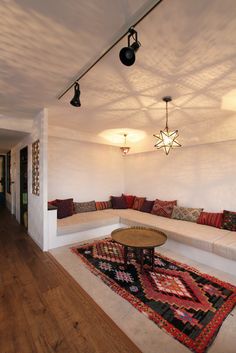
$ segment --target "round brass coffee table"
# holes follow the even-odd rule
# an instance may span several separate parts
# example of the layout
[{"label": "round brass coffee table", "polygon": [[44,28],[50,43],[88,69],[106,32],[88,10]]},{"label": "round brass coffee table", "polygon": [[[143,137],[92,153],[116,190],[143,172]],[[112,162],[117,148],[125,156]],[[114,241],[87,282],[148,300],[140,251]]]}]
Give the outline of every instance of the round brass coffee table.
[{"label": "round brass coffee table", "polygon": [[152,228],[140,227],[132,227],[128,228],[120,228],[112,231],[111,236],[114,241],[124,246],[124,263],[127,267],[127,262],[128,248],[138,249],[140,253],[140,257],[141,273],[143,269],[143,257],[144,253],[143,250],[149,250],[151,257],[151,261],[152,271],[154,268],[154,248],[162,245],[166,242],[167,236],[162,232]]}]

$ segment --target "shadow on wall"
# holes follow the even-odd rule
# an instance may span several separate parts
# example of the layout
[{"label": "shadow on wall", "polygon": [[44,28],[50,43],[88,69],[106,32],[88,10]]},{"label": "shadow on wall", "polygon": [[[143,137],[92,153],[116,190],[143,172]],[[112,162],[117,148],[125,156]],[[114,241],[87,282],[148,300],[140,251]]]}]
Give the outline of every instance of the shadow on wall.
[{"label": "shadow on wall", "polygon": [[204,207],[206,210],[219,211],[223,209],[236,210],[236,193],[235,184],[236,162],[235,158],[236,148],[236,141],[225,142],[185,148],[186,149],[173,150],[170,155],[166,156],[162,153],[153,152],[127,156],[125,163],[125,188],[126,192],[140,196],[146,196],[150,199],[159,198],[163,200],[170,200],[177,199],[180,206],[193,207]]}]

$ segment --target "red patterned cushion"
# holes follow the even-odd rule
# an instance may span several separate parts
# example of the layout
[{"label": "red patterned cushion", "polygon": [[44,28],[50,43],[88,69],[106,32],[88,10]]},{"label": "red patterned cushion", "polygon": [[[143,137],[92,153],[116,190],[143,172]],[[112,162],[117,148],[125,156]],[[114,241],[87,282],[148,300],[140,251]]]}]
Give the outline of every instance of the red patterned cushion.
[{"label": "red patterned cushion", "polygon": [[201,224],[215,227],[220,228],[221,228],[222,224],[223,217],[223,213],[217,213],[201,212],[201,213],[197,221],[198,224]]},{"label": "red patterned cushion", "polygon": [[225,229],[232,231],[236,231],[236,212],[224,210],[223,213],[223,217],[222,228]]},{"label": "red patterned cushion", "polygon": [[73,199],[74,198],[69,198],[71,199],[63,199],[65,200],[56,199],[56,205],[55,205],[57,208],[57,218],[59,219],[67,217],[72,216],[74,212]]},{"label": "red patterned cushion", "polygon": [[145,197],[135,197],[134,202],[132,208],[135,210],[140,210],[143,205],[143,204],[146,199]]},{"label": "red patterned cushion", "polygon": [[164,217],[170,218],[174,207],[175,206],[177,205],[177,200],[169,201],[164,201],[157,199],[155,201],[151,212],[152,214]]},{"label": "red patterned cushion", "polygon": [[96,209],[98,210],[102,210],[112,208],[111,201],[99,201],[97,202],[96,203]]},{"label": "red patterned cushion", "polygon": [[134,202],[135,196],[131,195],[127,195],[123,194],[121,195],[125,198],[127,205],[128,208],[132,208]]},{"label": "red patterned cushion", "polygon": [[111,200],[112,208],[115,209],[126,209],[127,207],[126,201],[124,197],[122,195],[121,197],[111,196]]}]

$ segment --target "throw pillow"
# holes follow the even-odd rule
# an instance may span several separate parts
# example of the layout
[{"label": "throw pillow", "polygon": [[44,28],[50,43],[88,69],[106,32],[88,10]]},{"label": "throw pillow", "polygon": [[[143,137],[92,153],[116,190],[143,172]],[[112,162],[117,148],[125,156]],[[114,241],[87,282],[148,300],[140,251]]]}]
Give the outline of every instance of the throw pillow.
[{"label": "throw pillow", "polygon": [[201,212],[199,217],[197,221],[198,224],[201,224],[215,227],[220,228],[221,228],[222,224],[223,217],[223,213],[217,213]]},{"label": "throw pillow", "polygon": [[200,214],[203,210],[203,208],[191,208],[174,206],[171,218],[175,219],[188,221],[193,222],[197,222],[198,218],[199,218]]},{"label": "throw pillow", "polygon": [[97,210],[96,207],[95,201],[91,201],[87,202],[74,202],[74,213],[79,213],[95,211]]},{"label": "throw pillow", "polygon": [[152,210],[154,203],[154,201],[145,200],[141,208],[140,209],[141,212],[150,213]]},{"label": "throw pillow", "polygon": [[132,208],[134,202],[135,196],[131,195],[127,195],[123,194],[121,195],[125,198],[127,205],[128,208]]},{"label": "throw pillow", "polygon": [[56,199],[54,200],[48,201],[48,207],[50,205],[51,206],[55,206],[55,208],[57,203]]},{"label": "throw pillow", "polygon": [[125,198],[122,196],[118,197],[114,196],[111,196],[111,200],[112,208],[115,209],[127,209],[127,204]]},{"label": "throw pillow", "polygon": [[110,200],[108,201],[97,201],[96,204],[96,209],[98,210],[102,210],[112,208],[112,205]]},{"label": "throw pillow", "polygon": [[172,212],[175,205],[177,205],[177,200],[169,201],[164,201],[157,199],[156,199],[153,206],[151,213],[155,215],[164,217],[169,218],[171,217]]},{"label": "throw pillow", "polygon": [[67,217],[72,216],[74,212],[73,205],[73,198],[69,198],[71,199],[56,199],[56,203],[54,204],[57,208],[57,218],[59,219]]},{"label": "throw pillow", "polygon": [[225,229],[232,231],[236,231],[236,212],[224,210],[223,213],[223,219],[222,228]]},{"label": "throw pillow", "polygon": [[132,208],[132,209],[136,210],[140,210],[143,205],[143,204],[146,199],[145,197],[135,197],[134,202]]}]

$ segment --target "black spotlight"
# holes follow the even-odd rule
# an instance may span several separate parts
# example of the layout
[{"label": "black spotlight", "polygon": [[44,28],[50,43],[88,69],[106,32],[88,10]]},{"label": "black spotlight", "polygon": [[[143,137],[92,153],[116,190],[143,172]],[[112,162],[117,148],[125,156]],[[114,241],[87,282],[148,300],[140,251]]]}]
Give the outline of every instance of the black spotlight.
[{"label": "black spotlight", "polygon": [[[139,48],[141,45],[137,38],[137,32],[132,28],[129,29],[128,43],[128,47],[125,47],[121,49],[119,54],[120,60],[124,65],[129,66],[133,65],[135,61],[135,53]],[[130,42],[131,38],[131,36],[134,41],[132,44]]]},{"label": "black spotlight", "polygon": [[81,105],[80,100],[79,96],[80,98],[80,87],[77,81],[74,85],[74,96],[70,102],[70,104],[76,107],[80,107]]}]

